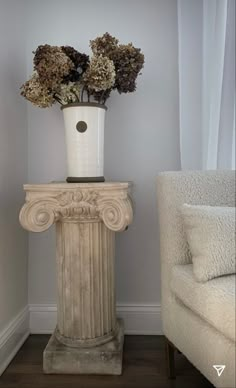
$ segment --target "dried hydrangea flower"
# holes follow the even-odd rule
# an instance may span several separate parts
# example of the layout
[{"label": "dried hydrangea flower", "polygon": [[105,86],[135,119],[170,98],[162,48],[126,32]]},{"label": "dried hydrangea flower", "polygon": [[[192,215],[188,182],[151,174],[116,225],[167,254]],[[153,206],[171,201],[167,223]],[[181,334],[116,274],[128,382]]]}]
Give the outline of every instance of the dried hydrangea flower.
[{"label": "dried hydrangea flower", "polygon": [[100,103],[104,103],[109,96],[112,90],[117,89],[119,93],[133,92],[136,88],[136,79],[142,68],[144,63],[144,56],[139,49],[134,47],[131,43],[127,45],[118,45],[119,41],[108,33],[90,41],[90,45],[94,54],[90,63],[88,56],[79,52],[70,46],[52,46],[47,44],[38,46],[34,56],[34,69],[36,72],[31,79],[24,84],[21,88],[21,94],[35,105],[42,107],[47,107],[52,105],[56,101],[62,104],[67,104],[72,102],[83,101],[84,91],[87,96],[89,102],[91,98]]},{"label": "dried hydrangea flower", "polygon": [[139,48],[135,48],[131,43],[127,45],[119,45],[116,50],[113,51],[110,57],[113,61],[115,66],[116,74],[116,78],[114,88],[117,88],[118,92],[121,93],[133,92],[136,88],[136,79],[140,71],[143,67],[144,63],[144,56]]},{"label": "dried hydrangea flower", "polygon": [[52,104],[56,102],[56,101],[53,96],[53,95],[47,87],[43,84],[40,81],[38,74],[34,73],[30,79],[23,85],[21,87],[21,95],[23,96],[28,100],[34,105],[41,108],[46,108],[52,106]]},{"label": "dried hydrangea flower", "polygon": [[69,74],[67,76],[63,77],[62,83],[77,82],[81,80],[81,75],[82,77],[81,73],[76,70],[71,70]]},{"label": "dried hydrangea flower", "polygon": [[61,47],[63,51],[72,61],[74,63],[75,69],[71,70],[69,74],[63,78],[63,83],[74,82],[78,82],[81,78],[82,75],[86,70],[89,64],[89,56],[85,54],[83,54],[74,49],[73,47],[69,46],[61,46]]},{"label": "dried hydrangea flower", "polygon": [[78,83],[68,82],[70,83],[65,84],[61,84],[60,87],[55,94],[55,98],[56,97],[60,100],[61,104],[65,105],[71,103],[78,102],[80,101],[80,97],[81,85]]},{"label": "dried hydrangea flower", "polygon": [[84,72],[87,68],[89,64],[89,56],[83,53],[81,53],[74,49],[73,47],[69,46],[61,46],[61,48],[66,55],[71,59],[74,64],[76,69],[78,69],[80,74]]},{"label": "dried hydrangea flower", "polygon": [[92,91],[98,92],[103,90],[110,89],[114,85],[115,81],[115,75],[116,77],[115,69],[113,61],[101,55],[97,56],[93,56],[88,68],[84,74],[83,78],[83,82],[88,89]]},{"label": "dried hydrangea flower", "polygon": [[90,46],[94,55],[100,55],[100,54],[105,56],[110,57],[110,55],[117,47],[119,40],[114,37],[112,37],[107,31],[104,35],[95,39],[90,41]]},{"label": "dried hydrangea flower", "polygon": [[62,81],[64,77],[68,76],[71,70],[75,69],[75,66],[73,62],[65,53],[60,47],[47,45],[42,45],[37,48],[35,53],[34,60],[34,67],[38,74],[41,82],[48,88],[55,90]]}]

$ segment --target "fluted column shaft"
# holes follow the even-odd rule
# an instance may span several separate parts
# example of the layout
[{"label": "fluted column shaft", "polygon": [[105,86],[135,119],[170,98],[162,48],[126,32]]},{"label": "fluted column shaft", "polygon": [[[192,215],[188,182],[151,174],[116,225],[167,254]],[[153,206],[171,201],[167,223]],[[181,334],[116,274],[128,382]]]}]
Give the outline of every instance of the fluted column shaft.
[{"label": "fluted column shaft", "polygon": [[73,340],[73,344],[86,344],[86,340],[91,343],[100,343],[108,339],[109,336],[113,336],[116,328],[115,307],[114,261],[114,232],[111,231],[101,222],[58,222],[56,226],[57,244],[57,272],[58,294],[58,337],[63,343],[68,343],[68,337]]}]

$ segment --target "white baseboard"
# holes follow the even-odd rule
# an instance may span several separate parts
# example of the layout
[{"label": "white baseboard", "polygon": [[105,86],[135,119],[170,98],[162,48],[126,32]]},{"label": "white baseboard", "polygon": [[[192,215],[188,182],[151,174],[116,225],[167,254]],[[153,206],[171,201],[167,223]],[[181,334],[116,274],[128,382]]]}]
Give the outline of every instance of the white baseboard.
[{"label": "white baseboard", "polygon": [[[135,335],[162,335],[161,316],[161,309],[160,305],[143,305],[117,304],[117,316],[123,318],[125,323],[125,333]],[[33,334],[51,334],[56,326],[57,316],[57,308],[55,304],[29,304],[30,320],[30,332]]]},{"label": "white baseboard", "polygon": [[[35,334],[51,334],[56,326],[57,316],[57,308],[55,304],[32,304],[27,306],[14,318],[4,330],[0,332],[0,376],[4,371],[12,360],[29,335],[30,333]],[[117,304],[117,316],[123,318],[125,323],[125,333],[133,335],[162,335],[161,320],[161,309],[160,305],[143,305],[137,304],[133,305],[127,304]]]},{"label": "white baseboard", "polygon": [[0,331],[0,376],[4,371],[7,367],[18,351],[29,335],[30,334],[29,327],[29,311],[27,305],[8,325],[4,330]]}]

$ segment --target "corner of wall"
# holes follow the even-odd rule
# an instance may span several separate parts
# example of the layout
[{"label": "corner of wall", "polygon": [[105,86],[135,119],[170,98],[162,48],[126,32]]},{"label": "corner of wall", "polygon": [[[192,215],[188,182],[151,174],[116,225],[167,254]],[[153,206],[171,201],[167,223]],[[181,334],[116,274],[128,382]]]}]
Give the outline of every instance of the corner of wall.
[{"label": "corner of wall", "polygon": [[12,360],[22,345],[28,337],[30,333],[29,328],[29,310],[27,305],[11,320],[5,329],[0,332],[0,376],[4,371]]}]

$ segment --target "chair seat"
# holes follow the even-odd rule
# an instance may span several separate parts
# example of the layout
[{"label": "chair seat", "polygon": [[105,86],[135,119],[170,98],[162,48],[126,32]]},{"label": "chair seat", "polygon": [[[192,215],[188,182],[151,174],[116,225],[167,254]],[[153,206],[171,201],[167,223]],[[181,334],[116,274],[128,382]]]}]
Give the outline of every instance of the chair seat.
[{"label": "chair seat", "polygon": [[193,267],[191,263],[186,265],[176,265],[172,268],[171,285],[172,292],[188,307],[229,339],[235,341],[235,275],[229,275],[216,278],[204,283],[197,282],[193,274]]}]

